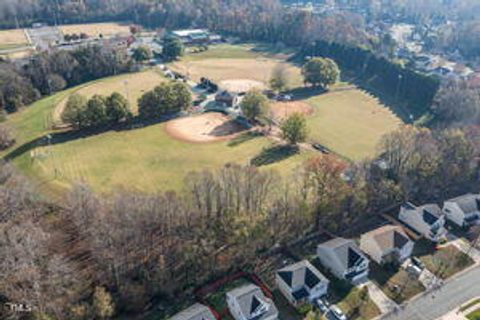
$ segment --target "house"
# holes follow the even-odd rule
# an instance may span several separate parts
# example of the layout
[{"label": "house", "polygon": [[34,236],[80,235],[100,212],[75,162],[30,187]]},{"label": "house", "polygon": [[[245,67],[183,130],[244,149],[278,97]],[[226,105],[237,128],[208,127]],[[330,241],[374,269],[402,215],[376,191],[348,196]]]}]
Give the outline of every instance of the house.
[{"label": "house", "polygon": [[445,216],[439,206],[435,204],[428,204],[418,207],[408,202],[401,206],[398,219],[430,241],[437,242],[446,235],[446,231],[444,227],[445,221]]},{"label": "house", "polygon": [[308,301],[313,301],[327,293],[329,284],[329,280],[321,273],[307,260],[304,260],[285,267],[277,271],[275,280],[278,288],[285,297],[291,304],[296,305]]},{"label": "house", "polygon": [[401,227],[397,226],[388,225],[376,229],[362,235],[360,241],[360,249],[368,255],[369,255],[371,259],[379,264],[389,263],[393,262],[397,263],[401,263],[410,257],[413,250],[414,244],[405,233]]},{"label": "house", "polygon": [[278,311],[272,300],[266,297],[259,287],[253,284],[249,284],[229,291],[226,295],[227,297],[227,303],[231,314],[235,320],[278,320]]},{"label": "house", "polygon": [[202,29],[186,29],[184,30],[176,30],[171,32],[169,36],[179,39],[184,45],[204,45],[210,43],[210,35],[208,30]]},{"label": "house", "polygon": [[238,104],[238,100],[239,100],[238,96],[236,93],[232,93],[226,90],[219,92],[215,97],[215,101],[218,103],[223,104],[229,107],[232,107]]},{"label": "house", "polygon": [[443,211],[445,214],[447,219],[451,221],[457,225],[461,227],[466,227],[477,224],[480,224],[480,195],[472,194],[467,194],[462,196],[445,201],[443,207]]},{"label": "house", "polygon": [[350,240],[342,238],[336,238],[320,244],[317,248],[317,254],[320,262],[334,274],[337,278],[349,281],[355,284],[363,282],[368,277],[369,269],[369,261],[356,245],[353,240]]},{"label": "house", "polygon": [[216,318],[210,309],[206,306],[202,304],[198,303],[197,303],[178,313],[169,319],[170,320],[216,320]]}]

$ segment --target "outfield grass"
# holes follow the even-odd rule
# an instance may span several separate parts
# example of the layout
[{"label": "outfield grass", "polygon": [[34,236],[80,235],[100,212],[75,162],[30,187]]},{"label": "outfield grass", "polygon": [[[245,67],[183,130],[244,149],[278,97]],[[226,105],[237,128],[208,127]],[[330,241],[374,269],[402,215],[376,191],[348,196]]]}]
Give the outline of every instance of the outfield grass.
[{"label": "outfield grass", "polygon": [[63,34],[79,34],[84,33],[91,37],[97,37],[101,34],[105,37],[113,36],[118,34],[123,35],[129,35],[130,31],[129,26],[125,24],[113,23],[91,23],[87,24],[81,24],[63,25],[59,26],[59,28]]},{"label": "outfield grass", "polygon": [[[101,192],[109,192],[116,188],[125,188],[148,192],[175,190],[179,191],[184,184],[184,179],[189,172],[207,169],[217,169],[228,163],[249,164],[251,159],[262,153],[265,148],[271,147],[272,143],[267,138],[260,136],[244,140],[238,138],[238,143],[226,141],[203,144],[194,144],[173,139],[164,130],[165,122],[154,125],[127,131],[113,131],[48,146],[32,145],[13,159],[13,163],[29,176],[36,179],[49,192],[53,190],[57,195],[78,181],[90,184],[94,190]],[[110,82],[123,83],[117,79],[137,75],[131,74],[95,81],[85,85],[67,90],[39,101],[10,117],[9,122],[15,130],[17,142],[14,146],[0,155],[5,156],[17,148],[44,136],[51,131],[52,116],[58,104],[66,99],[71,93],[91,87],[100,88],[109,88]],[[302,153],[284,160],[261,167],[275,169],[286,175],[294,170],[302,161],[312,153]]]},{"label": "outfield grass", "polygon": [[223,44],[211,46],[207,51],[197,53],[187,54],[178,61],[170,65],[172,69],[187,75],[198,82],[201,77],[206,77],[214,81],[219,82],[224,80],[247,79],[258,81],[268,86],[273,70],[279,66],[283,66],[288,76],[290,88],[297,87],[302,85],[302,80],[300,68],[294,64],[286,62],[289,52],[280,52],[268,47],[260,47],[250,44],[236,45]]},{"label": "outfield grass", "polygon": [[349,90],[341,90],[316,96],[308,99],[307,102],[313,106],[315,110],[314,114],[307,118],[309,133],[309,141],[320,143],[326,146],[340,155],[352,160],[361,160],[375,155],[377,146],[382,136],[398,128],[402,121],[397,117],[387,108],[379,103],[378,100],[358,89],[351,89]]},{"label": "outfield grass", "polygon": [[0,30],[0,50],[11,49],[28,45],[28,41],[23,30],[24,29],[11,29],[7,30]]}]

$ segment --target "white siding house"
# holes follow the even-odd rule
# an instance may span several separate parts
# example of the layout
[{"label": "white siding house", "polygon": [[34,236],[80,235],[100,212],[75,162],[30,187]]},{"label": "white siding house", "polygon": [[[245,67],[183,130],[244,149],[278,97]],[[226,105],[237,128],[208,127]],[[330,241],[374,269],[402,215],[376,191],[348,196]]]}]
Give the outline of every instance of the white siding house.
[{"label": "white siding house", "polygon": [[467,194],[462,196],[445,201],[443,207],[443,211],[445,214],[447,219],[451,221],[457,225],[461,227],[466,227],[480,223],[480,195],[471,194]]},{"label": "white siding house", "polygon": [[296,305],[307,301],[311,302],[327,293],[329,284],[329,280],[321,273],[309,262],[306,260],[287,266],[277,271],[276,276],[276,285],[285,297],[291,304]]}]

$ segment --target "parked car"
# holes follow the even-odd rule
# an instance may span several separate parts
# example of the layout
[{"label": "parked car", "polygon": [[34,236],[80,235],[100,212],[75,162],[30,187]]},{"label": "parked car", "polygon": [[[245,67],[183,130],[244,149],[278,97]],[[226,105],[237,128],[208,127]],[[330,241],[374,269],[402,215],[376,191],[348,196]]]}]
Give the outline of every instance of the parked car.
[{"label": "parked car", "polygon": [[332,314],[335,318],[335,319],[340,320],[347,320],[347,318],[345,314],[343,312],[338,306],[334,305],[330,307],[330,310]]},{"label": "parked car", "polygon": [[319,151],[324,154],[330,154],[330,150],[327,149],[327,148],[320,144],[316,143],[315,143],[311,145],[315,150]]},{"label": "parked car", "polygon": [[425,265],[424,264],[420,259],[416,257],[412,257],[411,259],[412,263],[418,267],[422,270],[425,269]]},{"label": "parked car", "polygon": [[409,263],[406,267],[406,271],[411,274],[417,277],[422,273],[422,269],[413,263]]},{"label": "parked car", "polygon": [[330,306],[328,302],[325,300],[321,298],[320,298],[316,300],[316,304],[319,309],[320,310],[322,314],[324,314],[328,312]]},{"label": "parked car", "polygon": [[278,101],[291,101],[293,97],[292,95],[286,94],[281,94],[276,97],[277,102]]}]

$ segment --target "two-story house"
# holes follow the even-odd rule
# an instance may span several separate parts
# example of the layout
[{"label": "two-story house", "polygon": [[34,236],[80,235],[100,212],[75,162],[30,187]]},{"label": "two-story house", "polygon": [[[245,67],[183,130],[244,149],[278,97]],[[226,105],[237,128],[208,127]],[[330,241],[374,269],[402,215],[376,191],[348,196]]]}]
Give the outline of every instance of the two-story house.
[{"label": "two-story house", "polygon": [[392,263],[401,263],[411,256],[413,250],[414,244],[400,226],[387,225],[366,233],[361,236],[360,243],[360,249],[368,255],[371,259],[379,264]]},{"label": "two-story house", "polygon": [[364,281],[368,278],[369,268],[369,261],[352,240],[341,238],[336,238],[320,244],[317,248],[317,255],[321,263],[333,273],[337,278],[347,280],[354,284],[360,283]]},{"label": "two-story house", "polygon": [[273,301],[265,296],[262,290],[257,286],[253,284],[249,284],[232,290],[227,293],[227,303],[231,314],[235,320],[278,320],[278,311]]},{"label": "two-story house", "polygon": [[461,227],[468,227],[472,225],[480,224],[480,195],[472,194],[467,194],[462,196],[445,201],[443,207],[443,211],[445,214],[447,219],[451,221],[457,225]]},{"label": "two-story house", "polygon": [[444,228],[445,222],[445,216],[440,208],[437,204],[428,204],[418,207],[408,202],[401,206],[399,216],[399,220],[432,242],[437,242],[446,236],[446,229]]},{"label": "two-story house", "polygon": [[329,280],[308,261],[304,260],[297,263],[289,265],[277,271],[276,276],[276,284],[280,291],[290,303],[296,306],[307,301],[312,301],[328,293]]}]

